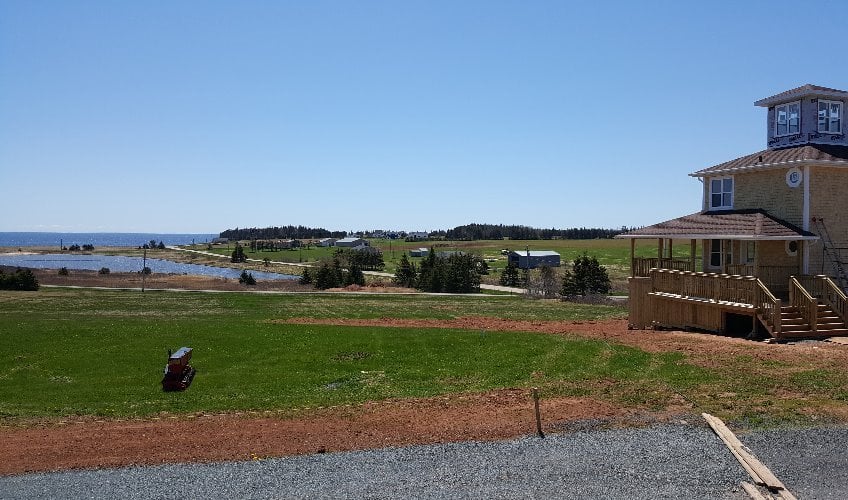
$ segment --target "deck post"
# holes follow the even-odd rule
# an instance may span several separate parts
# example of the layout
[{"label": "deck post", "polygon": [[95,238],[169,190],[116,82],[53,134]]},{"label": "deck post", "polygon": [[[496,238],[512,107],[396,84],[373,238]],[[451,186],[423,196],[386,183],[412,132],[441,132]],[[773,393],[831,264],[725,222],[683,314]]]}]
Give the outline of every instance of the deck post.
[{"label": "deck post", "polygon": [[630,277],[636,277],[635,268],[635,248],[636,238],[630,238],[630,256],[631,272]]},{"label": "deck post", "polygon": [[754,244],[755,244],[754,268],[753,273],[755,277],[760,278],[760,249],[761,245],[759,240],[755,240]]},{"label": "deck post", "polygon": [[696,272],[695,266],[696,258],[696,240],[691,238],[690,243],[690,271]]},{"label": "deck post", "polygon": [[673,241],[670,237],[668,240],[668,257],[670,261],[673,257]]},{"label": "deck post", "polygon": [[662,259],[664,255],[664,239],[659,237],[658,242],[658,259]]}]

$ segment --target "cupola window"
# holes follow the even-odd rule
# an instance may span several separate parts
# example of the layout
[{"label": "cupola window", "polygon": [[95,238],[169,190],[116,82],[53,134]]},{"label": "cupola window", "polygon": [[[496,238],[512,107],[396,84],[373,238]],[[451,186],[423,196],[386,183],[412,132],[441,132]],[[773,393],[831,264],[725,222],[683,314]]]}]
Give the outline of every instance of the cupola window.
[{"label": "cupola window", "polygon": [[776,106],[775,109],[775,135],[779,136],[799,134],[800,130],[800,102],[795,102]]},{"label": "cupola window", "polygon": [[818,132],[823,133],[828,133],[837,134],[841,132],[842,101],[836,101],[818,100]]}]

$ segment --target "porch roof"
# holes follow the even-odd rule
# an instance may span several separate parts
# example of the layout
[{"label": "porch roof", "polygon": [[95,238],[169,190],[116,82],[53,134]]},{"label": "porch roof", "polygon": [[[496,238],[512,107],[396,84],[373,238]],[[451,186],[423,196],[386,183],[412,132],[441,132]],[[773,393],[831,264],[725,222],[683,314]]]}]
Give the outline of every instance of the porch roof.
[{"label": "porch roof", "polygon": [[776,149],[767,149],[704,169],[688,174],[693,177],[706,177],[716,175],[726,175],[740,172],[775,169],[806,165],[840,166],[848,167],[848,146],[820,144],[807,144],[807,145]]},{"label": "porch roof", "polygon": [[818,236],[772,216],[762,210],[726,210],[724,211],[711,211],[695,213],[617,235],[616,238],[633,239],[722,239],[762,241],[775,240],[818,240]]}]

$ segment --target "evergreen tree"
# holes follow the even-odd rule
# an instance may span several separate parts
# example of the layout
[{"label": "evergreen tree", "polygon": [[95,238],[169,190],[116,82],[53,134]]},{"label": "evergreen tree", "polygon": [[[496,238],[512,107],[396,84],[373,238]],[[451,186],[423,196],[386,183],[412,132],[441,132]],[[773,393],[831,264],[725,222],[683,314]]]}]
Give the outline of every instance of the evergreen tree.
[{"label": "evergreen tree", "polygon": [[305,267],[301,276],[299,280],[300,285],[301,284],[310,284],[313,282],[313,278],[311,273],[310,272],[309,268]]},{"label": "evergreen tree", "polygon": [[334,266],[330,263],[324,261],[318,269],[315,275],[314,284],[316,289],[326,290],[326,289],[339,287],[341,282]]},{"label": "evergreen tree", "polygon": [[501,275],[499,281],[500,285],[505,286],[512,287],[516,287],[520,286],[521,279],[519,273],[518,268],[513,262],[509,262],[504,270]]},{"label": "evergreen tree", "polygon": [[405,287],[414,288],[417,283],[417,270],[414,264],[410,261],[405,252],[402,256],[393,281],[398,285]]},{"label": "evergreen tree", "polygon": [[598,294],[608,294],[611,288],[611,285],[607,271],[605,267],[600,265],[595,256],[589,257],[585,252],[582,256],[577,258],[573,261],[572,270],[566,271],[563,280],[561,293],[563,297],[572,298],[578,296],[582,296]]},{"label": "evergreen tree", "polygon": [[348,271],[345,276],[344,282],[345,286],[355,285],[364,286],[365,284],[365,278],[361,268],[360,268],[358,264],[352,264],[348,269]]},{"label": "evergreen tree", "polygon": [[231,262],[236,263],[241,263],[246,262],[246,256],[243,247],[237,243],[235,248],[231,256]]}]

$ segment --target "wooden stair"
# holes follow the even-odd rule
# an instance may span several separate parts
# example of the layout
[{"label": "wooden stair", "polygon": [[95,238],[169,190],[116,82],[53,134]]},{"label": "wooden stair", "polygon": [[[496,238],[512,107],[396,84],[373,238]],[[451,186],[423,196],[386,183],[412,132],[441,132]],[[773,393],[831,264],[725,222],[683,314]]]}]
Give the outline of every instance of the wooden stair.
[{"label": "wooden stair", "polygon": [[772,336],[779,340],[794,339],[816,339],[848,335],[848,328],[843,320],[827,305],[819,304],[817,314],[817,325],[816,330],[812,330],[808,324],[795,307],[791,306],[781,307],[781,333],[772,332]]}]

